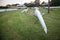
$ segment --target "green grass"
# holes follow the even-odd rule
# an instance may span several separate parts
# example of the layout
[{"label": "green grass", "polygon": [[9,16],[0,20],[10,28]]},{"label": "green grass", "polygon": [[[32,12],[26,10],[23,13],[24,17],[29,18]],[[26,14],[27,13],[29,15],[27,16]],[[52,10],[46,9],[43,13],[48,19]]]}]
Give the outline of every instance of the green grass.
[{"label": "green grass", "polygon": [[19,9],[14,11],[2,12],[0,14],[0,39],[3,40],[59,40],[60,38],[60,31],[59,33],[60,29],[60,9],[51,9],[50,14],[49,13],[48,15],[47,10],[48,9],[40,8],[41,12],[47,13],[44,15],[45,16],[43,16],[47,26],[48,30],[48,34],[45,34],[43,29],[42,28],[41,24],[40,24],[38,19],[36,19],[38,18],[32,15],[34,13],[33,10],[34,9],[29,9],[29,11],[27,12],[22,13],[20,12],[24,9]]}]

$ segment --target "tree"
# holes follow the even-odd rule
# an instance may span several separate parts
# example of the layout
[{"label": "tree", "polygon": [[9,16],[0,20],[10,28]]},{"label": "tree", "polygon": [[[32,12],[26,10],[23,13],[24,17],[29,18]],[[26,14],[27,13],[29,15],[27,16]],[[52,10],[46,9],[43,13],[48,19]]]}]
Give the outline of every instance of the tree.
[{"label": "tree", "polygon": [[28,3],[24,3],[25,6],[28,6],[30,4]]},{"label": "tree", "polygon": [[51,0],[51,5],[54,6],[60,6],[60,0]]},{"label": "tree", "polygon": [[5,6],[9,7],[12,5],[8,4]]},{"label": "tree", "polygon": [[17,3],[16,4],[12,4],[12,6],[16,6],[20,4]]},{"label": "tree", "polygon": [[40,6],[40,0],[35,0],[35,4],[36,6]]},{"label": "tree", "polygon": [[30,7],[35,7],[35,4],[33,3],[24,3],[25,6]]}]

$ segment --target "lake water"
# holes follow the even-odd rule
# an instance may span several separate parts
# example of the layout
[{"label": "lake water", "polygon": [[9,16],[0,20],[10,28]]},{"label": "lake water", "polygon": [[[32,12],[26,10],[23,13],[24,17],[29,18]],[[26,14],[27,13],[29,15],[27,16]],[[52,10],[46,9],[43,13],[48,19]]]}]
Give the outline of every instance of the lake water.
[{"label": "lake water", "polygon": [[0,9],[0,12],[10,11],[14,10],[18,10],[16,9]]}]

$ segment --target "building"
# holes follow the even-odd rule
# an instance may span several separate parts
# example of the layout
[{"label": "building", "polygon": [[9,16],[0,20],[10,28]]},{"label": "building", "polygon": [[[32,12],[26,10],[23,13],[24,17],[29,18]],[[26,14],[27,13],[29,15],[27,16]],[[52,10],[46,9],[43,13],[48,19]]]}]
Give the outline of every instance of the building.
[{"label": "building", "polygon": [[19,5],[21,4],[17,5],[17,8],[28,8],[24,5]]}]

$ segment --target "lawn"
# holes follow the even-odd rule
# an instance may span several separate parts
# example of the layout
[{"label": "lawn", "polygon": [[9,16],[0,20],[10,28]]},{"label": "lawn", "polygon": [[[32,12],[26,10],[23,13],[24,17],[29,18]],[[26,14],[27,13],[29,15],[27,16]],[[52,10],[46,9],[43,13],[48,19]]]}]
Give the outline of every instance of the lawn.
[{"label": "lawn", "polygon": [[29,9],[28,12],[21,13],[21,11],[24,9],[19,9],[14,11],[2,12],[0,12],[0,39],[3,40],[60,40],[60,9],[49,9],[51,10],[49,14],[47,13],[47,9],[43,8],[40,8],[41,12],[44,12],[45,14],[43,17],[46,23],[48,29],[48,33],[46,34],[45,34],[43,29],[42,28],[41,23],[40,25],[39,21],[36,16],[33,15],[34,12],[32,11],[35,9]]}]

